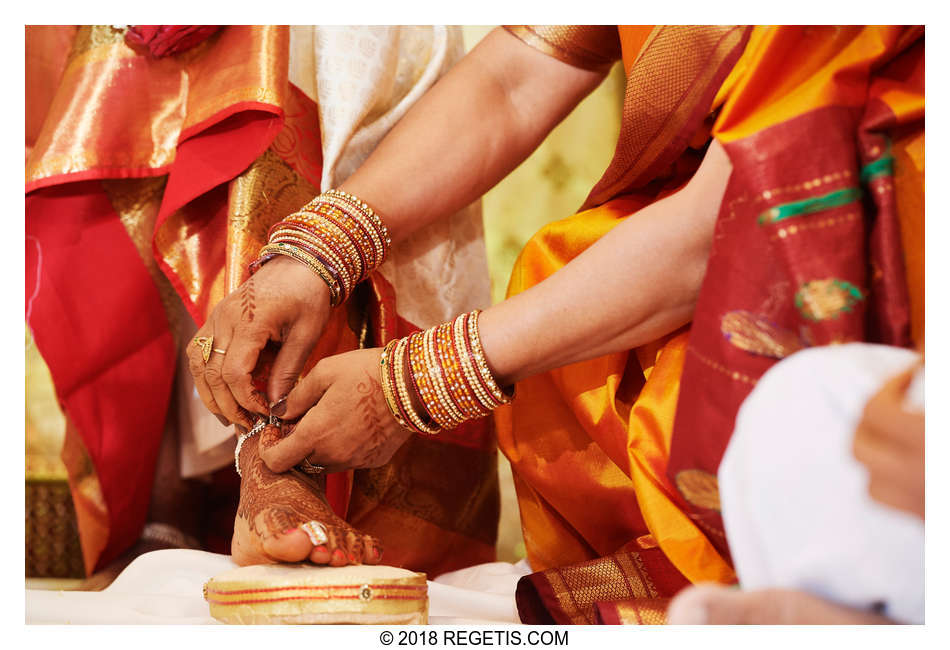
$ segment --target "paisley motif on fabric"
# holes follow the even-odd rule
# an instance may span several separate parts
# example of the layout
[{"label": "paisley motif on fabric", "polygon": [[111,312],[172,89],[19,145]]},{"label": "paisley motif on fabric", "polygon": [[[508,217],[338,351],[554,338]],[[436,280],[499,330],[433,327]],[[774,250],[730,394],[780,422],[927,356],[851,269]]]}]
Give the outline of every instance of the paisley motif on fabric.
[{"label": "paisley motif on fabric", "polygon": [[734,346],[747,352],[777,359],[783,358],[807,346],[797,334],[749,311],[736,310],[725,313],[721,321],[721,331],[726,340]]},{"label": "paisley motif on fabric", "polygon": [[675,479],[677,488],[684,498],[690,503],[696,506],[717,511],[721,511],[717,477],[710,473],[699,469],[690,469],[678,472]]},{"label": "paisley motif on fabric", "polygon": [[853,306],[865,298],[865,293],[853,284],[837,278],[828,278],[819,280],[812,280],[802,285],[795,295],[795,306],[804,318],[815,321],[837,318],[842,312],[850,312]]}]

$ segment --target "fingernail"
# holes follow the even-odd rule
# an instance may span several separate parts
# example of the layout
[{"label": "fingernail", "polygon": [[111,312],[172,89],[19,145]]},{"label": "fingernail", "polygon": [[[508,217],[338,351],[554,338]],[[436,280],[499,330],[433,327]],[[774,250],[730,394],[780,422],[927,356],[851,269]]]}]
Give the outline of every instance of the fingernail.
[{"label": "fingernail", "polygon": [[374,559],[380,559],[381,555],[380,550],[374,547],[372,550],[373,555]]},{"label": "fingernail", "polygon": [[346,557],[342,550],[338,549],[334,550],[334,551],[332,555],[333,559],[340,560],[346,560]]},{"label": "fingernail", "polygon": [[284,396],[277,401],[270,405],[270,410],[271,414],[282,417],[286,411],[286,404],[287,396]]},{"label": "fingernail", "polygon": [[282,536],[283,534],[285,536],[290,534],[299,529],[295,528],[290,528],[292,529],[288,529],[282,532]]},{"label": "fingernail", "polygon": [[214,414],[215,416],[224,427],[230,426],[230,422],[227,418],[222,415],[216,414]]},{"label": "fingernail", "polygon": [[315,551],[317,551],[321,553],[327,553],[328,551],[327,547],[325,545],[321,545],[314,548]]},{"label": "fingernail", "polygon": [[349,562],[354,564],[357,563],[357,559],[355,555],[351,553],[348,557],[349,561]]}]

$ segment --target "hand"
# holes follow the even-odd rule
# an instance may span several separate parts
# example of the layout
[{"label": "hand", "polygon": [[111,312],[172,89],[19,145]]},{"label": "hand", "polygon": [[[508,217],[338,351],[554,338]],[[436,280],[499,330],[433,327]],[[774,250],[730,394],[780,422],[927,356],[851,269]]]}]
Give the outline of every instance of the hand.
[{"label": "hand", "polygon": [[873,612],[860,610],[837,604],[799,590],[774,588],[748,591],[711,583],[702,583],[687,587],[678,593],[671,602],[667,611],[668,624],[709,625],[817,625],[838,624],[853,625],[890,624],[895,622]]},{"label": "hand", "polygon": [[298,424],[281,440],[261,442],[260,454],[268,468],[277,473],[286,471],[307,457],[311,463],[323,466],[330,472],[353,468],[377,467],[386,463],[412,434],[397,423],[387,406],[380,383],[380,348],[353,351],[323,359],[306,375],[288,395],[284,421],[303,415]]},{"label": "hand", "polygon": [[870,475],[869,494],[878,502],[924,517],[924,414],[905,411],[902,403],[908,386],[918,367],[916,365],[889,380],[867,403],[862,419],[857,428],[853,443],[853,452],[856,459],[866,466]]},{"label": "hand", "polygon": [[[251,422],[246,411],[268,415],[269,405],[287,394],[293,386],[313,348],[322,333],[330,314],[329,291],[325,283],[305,266],[289,258],[278,257],[269,261],[249,280],[219,303],[195,336],[213,336],[213,348],[226,352],[212,352],[206,365],[197,344],[189,343],[187,350],[190,370],[200,397],[206,406],[226,424],[226,420],[250,428]],[[267,341],[282,342],[270,373],[266,396],[255,390],[250,376]]]}]

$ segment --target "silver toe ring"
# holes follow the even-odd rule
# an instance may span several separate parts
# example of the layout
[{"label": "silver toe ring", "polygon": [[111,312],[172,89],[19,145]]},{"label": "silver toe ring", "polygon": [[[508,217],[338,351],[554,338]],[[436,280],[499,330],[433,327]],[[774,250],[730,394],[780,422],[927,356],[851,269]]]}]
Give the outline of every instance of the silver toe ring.
[{"label": "silver toe ring", "polygon": [[328,540],[328,536],[326,528],[323,524],[315,520],[311,520],[301,525],[300,529],[304,531],[313,546],[318,546],[326,544]]}]

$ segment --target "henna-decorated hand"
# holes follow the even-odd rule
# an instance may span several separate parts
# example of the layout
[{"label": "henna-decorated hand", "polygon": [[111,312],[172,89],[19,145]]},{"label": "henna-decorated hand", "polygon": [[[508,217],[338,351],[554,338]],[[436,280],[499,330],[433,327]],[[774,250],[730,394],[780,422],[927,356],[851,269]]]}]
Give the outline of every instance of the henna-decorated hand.
[{"label": "henna-decorated hand", "polygon": [[354,468],[378,467],[389,461],[397,450],[412,434],[397,423],[388,408],[380,384],[380,348],[350,352],[323,359],[297,385],[288,396],[282,417],[287,421],[304,415],[287,436],[268,445],[263,439],[259,455],[273,472],[285,472],[306,457],[314,464],[321,465],[332,471]]},{"label": "henna-decorated hand", "polygon": [[[213,336],[213,347],[226,353],[212,352],[206,365],[198,345],[189,344],[187,350],[190,370],[203,403],[226,424],[226,420],[250,428],[252,424],[243,410],[268,415],[268,404],[287,394],[294,384],[329,319],[330,309],[329,290],[322,280],[305,266],[289,258],[278,257],[268,262],[249,280],[219,303],[203,326],[196,333],[197,337]],[[269,340],[283,343],[272,366],[266,396],[254,390],[251,374],[258,361],[258,357]]]}]

